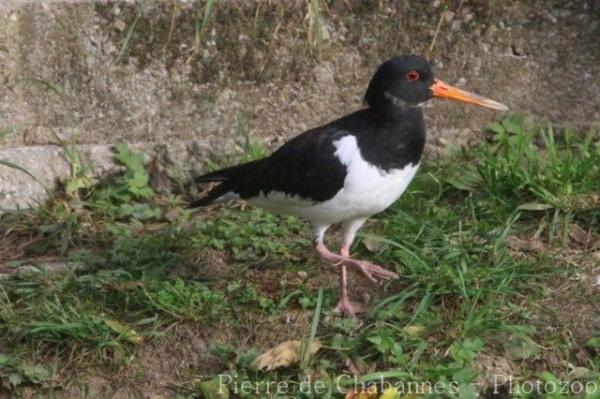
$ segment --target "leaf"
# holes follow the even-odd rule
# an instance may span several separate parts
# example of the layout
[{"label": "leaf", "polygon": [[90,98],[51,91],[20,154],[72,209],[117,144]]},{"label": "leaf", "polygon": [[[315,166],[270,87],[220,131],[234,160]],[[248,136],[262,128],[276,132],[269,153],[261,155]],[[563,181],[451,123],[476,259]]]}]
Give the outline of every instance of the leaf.
[{"label": "leaf", "polygon": [[595,336],[593,337],[588,339],[586,343],[586,347],[596,350],[600,350],[600,336]]},{"label": "leaf", "polygon": [[551,373],[547,371],[543,371],[540,375],[540,378],[545,382],[550,382],[559,385],[560,383],[560,381],[556,376]]},{"label": "leaf", "polygon": [[525,337],[516,337],[506,341],[504,345],[505,349],[506,355],[510,360],[516,361],[536,358],[540,351],[538,346],[531,340]]},{"label": "leaf", "polygon": [[377,253],[382,249],[383,245],[384,244],[380,241],[367,237],[363,240],[363,243],[367,250],[372,253]]},{"label": "leaf", "polygon": [[76,192],[80,189],[85,189],[91,187],[91,182],[89,178],[85,176],[80,176],[68,180],[68,181],[65,187],[65,191],[67,195],[72,194]]},{"label": "leaf", "polygon": [[548,210],[554,208],[552,205],[543,203],[535,203],[531,202],[533,203],[527,203],[520,205],[517,209],[517,210],[536,211],[543,211]]},{"label": "leaf", "polygon": [[575,223],[569,223],[568,228],[568,234],[570,238],[574,240],[577,244],[585,245],[587,244],[590,237],[588,236],[588,232],[577,224]]},{"label": "leaf", "polygon": [[523,121],[521,117],[515,116],[511,116],[513,117],[508,117],[503,120],[502,124],[505,130],[510,133],[517,134],[522,133],[523,131]]},{"label": "leaf", "polygon": [[23,381],[23,376],[19,373],[10,373],[8,377],[9,382],[12,387],[15,388],[20,385]]},{"label": "leaf", "polygon": [[514,235],[509,235],[506,239],[506,243],[509,248],[514,251],[522,251],[539,252],[544,251],[545,247],[544,243],[538,239],[522,239]]},{"label": "leaf", "polygon": [[490,124],[489,129],[491,131],[494,133],[498,134],[502,134],[505,133],[505,129],[504,129],[503,125],[498,122],[494,122]]},{"label": "leaf", "polygon": [[47,368],[37,365],[33,366],[23,366],[22,371],[27,380],[33,383],[39,383],[43,381],[47,380],[51,377],[51,373]]},{"label": "leaf", "polygon": [[592,372],[591,370],[585,367],[576,367],[571,370],[568,375],[569,376],[569,380],[573,381],[574,380],[588,380],[597,377],[597,373]]},{"label": "leaf", "polygon": [[[379,399],[399,399],[400,397],[400,393],[399,393],[397,388],[394,387],[385,389]],[[406,395],[402,397],[404,398],[403,399],[407,396]]]},{"label": "leaf", "polygon": [[143,337],[136,332],[135,330],[130,328],[115,320],[109,319],[104,319],[104,323],[115,332],[122,338],[132,343],[137,344],[143,342]]},{"label": "leaf", "polygon": [[472,362],[476,355],[483,347],[484,343],[481,339],[477,338],[472,339],[467,337],[463,342],[458,341],[454,342],[450,347],[449,351],[453,359],[459,362],[464,361],[462,362],[468,363]]},{"label": "leaf", "polygon": [[[302,346],[302,342],[298,340],[290,340],[282,343],[257,357],[252,364],[258,369],[268,371],[283,367],[288,367],[298,363],[300,359],[301,350]],[[311,356],[315,355],[321,347],[321,343],[318,339],[310,343],[307,353]]]},{"label": "leaf", "polygon": [[378,396],[378,390],[376,385],[371,385],[365,388],[359,387],[357,389],[353,389],[345,395],[344,399],[376,399]]},{"label": "leaf", "polygon": [[195,389],[201,393],[203,398],[225,399],[229,398],[229,391],[226,385],[217,383],[217,381],[211,380],[207,381],[203,381],[199,382],[195,385]]},{"label": "leaf", "polygon": [[409,325],[405,327],[404,326],[403,331],[410,336],[413,337],[419,336],[423,331],[424,330],[423,326],[417,325]]}]

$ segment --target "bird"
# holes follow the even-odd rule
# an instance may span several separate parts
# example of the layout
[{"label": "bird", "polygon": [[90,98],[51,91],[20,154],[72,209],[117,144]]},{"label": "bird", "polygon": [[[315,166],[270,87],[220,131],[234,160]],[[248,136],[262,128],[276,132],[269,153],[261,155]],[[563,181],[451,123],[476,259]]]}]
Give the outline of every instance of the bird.
[{"label": "bird", "polygon": [[[351,302],[348,295],[347,268],[355,269],[372,282],[377,283],[397,278],[398,274],[368,261],[350,257],[350,248],[357,232],[369,217],[385,210],[403,194],[419,168],[426,140],[426,131],[422,107],[428,100],[435,98],[455,100],[506,112],[508,107],[498,102],[454,87],[436,78],[431,63],[420,55],[402,55],[387,60],[378,66],[367,87],[362,109],[300,134],[286,142],[269,156],[204,174],[193,179],[196,184],[216,183],[205,195],[189,204],[193,208],[235,200],[242,200],[276,213],[294,215],[309,221],[312,226],[312,246],[322,260],[338,267],[340,288],[339,299],[333,309],[337,313],[353,318],[366,310],[362,305]],[[341,246],[337,253],[330,250],[324,243],[324,235],[332,225],[340,225],[343,231]]]}]

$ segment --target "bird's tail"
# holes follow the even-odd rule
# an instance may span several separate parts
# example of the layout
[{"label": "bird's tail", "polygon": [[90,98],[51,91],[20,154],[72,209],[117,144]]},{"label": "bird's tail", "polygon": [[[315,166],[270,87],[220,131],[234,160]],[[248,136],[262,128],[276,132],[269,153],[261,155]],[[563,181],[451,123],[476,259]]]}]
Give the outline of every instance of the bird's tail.
[{"label": "bird's tail", "polygon": [[192,202],[189,206],[191,208],[207,206],[213,203],[225,195],[230,193],[239,195],[239,186],[254,172],[258,169],[259,165],[263,160],[257,160],[246,163],[226,168],[208,173],[195,178],[193,183],[197,183],[217,182],[218,184],[206,193],[206,195]]}]

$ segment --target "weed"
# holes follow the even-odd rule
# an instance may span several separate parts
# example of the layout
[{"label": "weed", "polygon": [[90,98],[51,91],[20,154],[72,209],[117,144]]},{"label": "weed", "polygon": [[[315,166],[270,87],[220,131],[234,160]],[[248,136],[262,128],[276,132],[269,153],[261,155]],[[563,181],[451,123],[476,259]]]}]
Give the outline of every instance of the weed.
[{"label": "weed", "polygon": [[469,155],[463,154],[467,162],[460,168],[455,168],[453,176],[445,181],[460,189],[471,190],[475,187],[495,201],[495,205],[526,211],[545,211],[555,209],[562,213],[573,212],[581,214],[600,209],[600,203],[594,194],[600,191],[600,144],[594,141],[594,134],[590,131],[582,140],[576,139],[572,131],[566,130],[558,138],[551,127],[543,128],[537,127],[527,128],[521,117],[513,116],[500,123],[493,123],[490,128],[494,135],[492,145],[482,145]]},{"label": "weed", "polygon": [[191,51],[190,55],[185,63],[189,63],[198,52],[209,23],[212,8],[216,0],[206,0],[202,13],[200,10],[201,1],[198,1],[198,7],[196,11],[196,15],[194,23],[194,44]]},{"label": "weed", "polygon": [[178,278],[174,282],[154,280],[145,283],[144,292],[153,307],[164,311],[175,317],[192,320],[196,320],[203,317],[215,317],[224,315],[225,305],[225,298],[220,294],[212,292],[205,286],[197,282],[186,282]]},{"label": "weed", "polygon": [[159,217],[161,214],[159,207],[154,207],[143,201],[148,199],[154,194],[152,189],[149,186],[149,176],[144,167],[143,158],[143,154],[129,149],[124,144],[118,144],[114,146],[116,151],[115,160],[125,168],[125,173],[117,178],[114,184],[108,185],[93,192],[86,204],[87,207],[101,211],[116,218],[125,218],[132,217],[139,220],[145,220]]},{"label": "weed", "polygon": [[79,190],[91,188],[92,183],[88,176],[86,175],[85,170],[81,162],[79,153],[73,136],[70,144],[64,146],[64,152],[70,168],[70,175],[64,184],[65,186],[65,194],[68,196],[72,196],[78,194]]},{"label": "weed", "polygon": [[[182,372],[176,389],[181,397],[194,397],[218,386],[218,374],[225,371],[231,376],[230,389],[245,382],[257,383],[258,391],[245,397],[268,396],[265,381],[283,381],[295,390],[303,384],[314,391],[295,397],[341,397],[337,387],[354,389],[354,384],[418,383],[437,387],[438,397],[474,398],[484,387],[478,386],[486,372],[481,359],[498,359],[510,366],[519,385],[534,377],[547,381],[567,380],[598,381],[598,336],[591,332],[577,344],[572,327],[541,303],[577,297],[579,307],[569,311],[582,319],[598,299],[569,284],[587,274],[597,263],[574,263],[569,252],[551,250],[557,237],[565,246],[573,224],[581,225],[592,241],[599,239],[597,194],[600,190],[600,150],[592,135],[581,137],[567,131],[559,134],[551,129],[526,126],[520,118],[511,117],[491,127],[491,140],[467,152],[456,152],[448,158],[427,162],[398,203],[374,219],[357,241],[352,251],[397,271],[401,279],[371,290],[351,280],[351,286],[371,298],[370,312],[359,321],[335,317],[323,309],[332,304],[333,290],[319,286],[333,286],[333,273],[306,257],[308,226],[295,217],[274,215],[252,207],[225,205],[217,214],[209,210],[190,219],[191,213],[182,209],[167,224],[161,217],[159,205],[181,206],[178,198],[164,199],[150,189],[142,155],[119,145],[115,153],[123,173],[94,187],[77,187],[83,207],[56,199],[36,212],[2,216],[7,238],[33,240],[24,253],[60,256],[71,266],[61,273],[39,272],[23,273],[0,281],[0,347],[15,349],[0,357],[0,377],[12,379],[12,387],[28,383],[49,385],[51,371],[32,373],[28,366],[48,370],[46,358],[51,354],[58,364],[86,361],[101,366],[117,361],[120,373],[133,372],[137,350],[151,350],[156,336],[178,342],[182,338],[171,333],[174,323],[191,328],[199,325],[208,344],[212,365]],[[304,346],[318,338],[324,348],[310,359],[303,354],[298,367],[262,373],[251,366],[258,353],[286,340],[303,338]],[[264,156],[264,148],[253,143],[241,115],[238,120],[244,162]],[[506,246],[510,235],[541,240],[544,251],[517,251]],[[74,152],[70,154],[75,177],[83,175]],[[351,370],[357,380],[335,378]],[[592,245],[577,252],[591,259]],[[72,352],[82,353],[81,358],[65,359]],[[548,362],[549,352],[559,360]]]},{"label": "weed", "polygon": [[130,41],[140,16],[138,14],[132,23],[128,28],[122,42],[121,47],[117,56],[113,62],[112,65],[117,65],[115,64],[119,63],[126,51],[129,46]]},{"label": "weed", "polygon": [[267,151],[264,146],[253,142],[250,137],[250,133],[246,125],[242,114],[238,113],[237,118],[236,116],[238,130],[242,140],[241,144],[243,151],[242,162],[248,162],[266,157],[268,155]]},{"label": "weed", "polygon": [[312,55],[316,53],[316,57],[319,62],[322,61],[323,37],[323,27],[321,11],[320,0],[310,0],[308,4],[308,19],[309,21],[308,38],[309,47]]},{"label": "weed", "polygon": [[0,354],[0,378],[7,389],[14,389],[23,384],[41,384],[50,380],[52,376],[51,372],[45,367],[38,365],[29,365],[21,362],[18,358]]}]

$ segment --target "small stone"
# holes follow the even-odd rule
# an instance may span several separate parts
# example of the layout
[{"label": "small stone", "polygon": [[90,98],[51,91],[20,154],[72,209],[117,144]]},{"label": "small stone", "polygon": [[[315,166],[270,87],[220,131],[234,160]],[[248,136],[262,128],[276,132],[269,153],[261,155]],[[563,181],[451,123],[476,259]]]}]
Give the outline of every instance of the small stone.
[{"label": "small stone", "polygon": [[122,32],[127,28],[127,24],[122,20],[120,19],[116,19],[113,23],[113,27],[118,30]]},{"label": "small stone", "polygon": [[442,15],[443,19],[447,22],[449,22],[453,20],[455,13],[451,11],[446,11],[442,13]]},{"label": "small stone", "polygon": [[297,274],[301,279],[306,279],[308,277],[308,273],[305,271],[298,271]]}]

